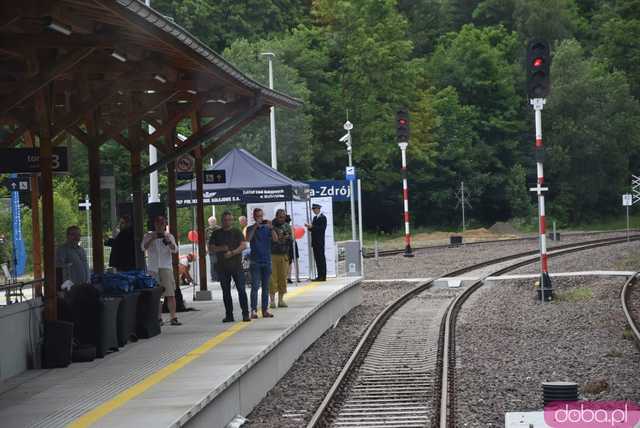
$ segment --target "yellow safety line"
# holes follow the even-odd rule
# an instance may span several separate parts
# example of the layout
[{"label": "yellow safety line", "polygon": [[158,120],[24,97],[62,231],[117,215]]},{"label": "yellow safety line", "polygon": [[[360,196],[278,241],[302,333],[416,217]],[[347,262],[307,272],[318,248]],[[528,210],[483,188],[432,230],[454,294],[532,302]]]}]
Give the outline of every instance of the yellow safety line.
[{"label": "yellow safety line", "polygon": [[[233,325],[223,332],[215,336],[172,363],[155,372],[138,383],[120,393],[111,399],[79,417],[67,426],[69,428],[84,428],[92,425],[111,412],[123,406],[130,400],[140,395],[172,374],[201,356],[251,324],[242,322]],[[318,286],[320,282],[312,282],[312,283],[287,293],[288,297],[294,297]]]}]

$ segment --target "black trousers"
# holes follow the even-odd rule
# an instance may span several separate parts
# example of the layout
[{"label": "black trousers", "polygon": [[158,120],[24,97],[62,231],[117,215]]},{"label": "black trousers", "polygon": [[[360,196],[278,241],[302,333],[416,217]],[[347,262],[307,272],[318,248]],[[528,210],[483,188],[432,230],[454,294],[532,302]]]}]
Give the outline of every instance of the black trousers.
[{"label": "black trousers", "polygon": [[313,250],[315,263],[317,268],[318,278],[326,279],[326,266],[325,247],[324,243],[312,243]]},{"label": "black trousers", "polygon": [[249,311],[247,297],[245,287],[245,279],[244,272],[242,270],[235,272],[217,272],[220,279],[223,296],[223,300],[225,308],[226,317],[233,318],[233,306],[231,294],[231,279],[233,279],[237,290],[239,302],[243,316],[248,315]]}]

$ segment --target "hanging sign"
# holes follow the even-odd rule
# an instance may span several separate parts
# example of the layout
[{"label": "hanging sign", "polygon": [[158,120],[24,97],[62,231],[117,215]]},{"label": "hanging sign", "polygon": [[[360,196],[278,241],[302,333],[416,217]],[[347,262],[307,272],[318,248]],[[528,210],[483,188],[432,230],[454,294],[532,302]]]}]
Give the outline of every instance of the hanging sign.
[{"label": "hanging sign", "polygon": [[[0,150],[0,173],[36,173],[40,172],[40,150],[37,148],[4,148]],[[54,172],[68,172],[68,160],[66,147],[54,147],[51,159],[51,167]]]}]

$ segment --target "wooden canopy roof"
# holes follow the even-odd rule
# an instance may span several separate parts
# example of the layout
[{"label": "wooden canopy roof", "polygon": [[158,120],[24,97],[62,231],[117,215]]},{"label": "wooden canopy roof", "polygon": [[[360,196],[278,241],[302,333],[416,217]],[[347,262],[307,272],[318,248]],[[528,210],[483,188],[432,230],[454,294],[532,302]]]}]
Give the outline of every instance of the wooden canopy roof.
[{"label": "wooden canopy roof", "polygon": [[[156,141],[181,120],[195,112],[207,123],[210,117],[210,130],[195,141],[188,141],[183,151],[187,151],[215,135],[220,136],[224,129],[242,126],[272,106],[296,108],[302,104],[299,100],[265,87],[245,75],[174,22],[136,0],[23,0],[0,3],[0,122],[10,134],[0,142],[1,147],[13,146],[27,130],[40,134],[33,97],[42,91],[50,110],[51,136],[55,144],[66,131],[84,143],[88,138],[89,127],[95,126],[95,142],[99,144],[114,139],[129,149],[138,144],[157,144],[162,153],[168,150]],[[158,129],[154,134],[141,136],[139,141],[132,141],[127,129],[142,120]]]}]

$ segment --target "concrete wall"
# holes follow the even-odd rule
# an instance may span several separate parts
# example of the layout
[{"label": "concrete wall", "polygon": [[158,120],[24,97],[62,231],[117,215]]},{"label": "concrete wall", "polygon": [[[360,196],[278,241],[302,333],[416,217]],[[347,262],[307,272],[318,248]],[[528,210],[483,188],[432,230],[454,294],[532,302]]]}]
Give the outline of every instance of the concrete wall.
[{"label": "concrete wall", "polygon": [[43,308],[42,299],[38,298],[26,302],[0,307],[0,385],[7,379],[40,364],[40,353],[36,351],[40,348],[42,338],[41,331]]}]

